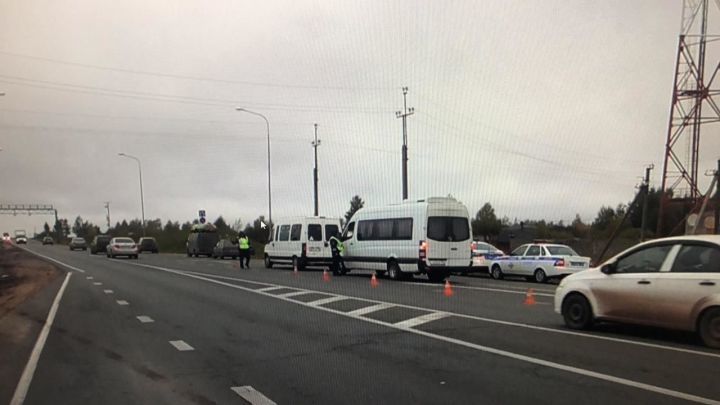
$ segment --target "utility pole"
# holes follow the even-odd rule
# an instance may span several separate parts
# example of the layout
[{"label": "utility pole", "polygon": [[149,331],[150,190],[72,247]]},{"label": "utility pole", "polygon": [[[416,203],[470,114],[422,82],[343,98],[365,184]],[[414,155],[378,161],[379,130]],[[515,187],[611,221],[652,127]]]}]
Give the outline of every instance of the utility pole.
[{"label": "utility pole", "polygon": [[408,171],[407,164],[408,160],[407,137],[407,116],[414,114],[414,107],[407,108],[407,97],[408,87],[403,87],[402,90],[403,91],[404,105],[403,111],[396,111],[396,118],[402,118],[403,128],[402,162],[402,174],[403,196],[403,200],[407,200],[408,196]]},{"label": "utility pole", "polygon": [[322,141],[318,140],[317,133],[318,124],[316,122],[314,125],[314,141],[312,142],[312,146],[314,149],[314,167],[313,171],[314,187],[314,217],[319,215],[318,190],[318,151],[317,149]]},{"label": "utility pole", "polygon": [[109,230],[111,226],[110,213],[110,202],[105,202],[105,207],[107,211],[107,215],[106,217],[108,229]]},{"label": "utility pole", "polygon": [[645,176],[641,190],[643,194],[643,203],[641,221],[640,240],[641,242],[645,240],[645,233],[647,217],[647,209],[648,205],[650,173],[654,168],[654,164],[651,164],[645,168]]}]

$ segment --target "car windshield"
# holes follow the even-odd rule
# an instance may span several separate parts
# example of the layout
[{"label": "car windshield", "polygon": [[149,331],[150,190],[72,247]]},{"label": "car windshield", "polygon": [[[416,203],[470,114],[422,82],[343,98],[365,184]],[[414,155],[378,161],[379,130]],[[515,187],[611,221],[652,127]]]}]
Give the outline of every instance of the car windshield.
[{"label": "car windshield", "polygon": [[547,245],[545,246],[551,256],[577,256],[578,254],[573,250],[569,247],[565,246],[553,245]]},{"label": "car windshield", "polygon": [[132,239],[128,238],[116,238],[115,241],[115,243],[124,243],[122,244],[134,243],[134,241]]}]

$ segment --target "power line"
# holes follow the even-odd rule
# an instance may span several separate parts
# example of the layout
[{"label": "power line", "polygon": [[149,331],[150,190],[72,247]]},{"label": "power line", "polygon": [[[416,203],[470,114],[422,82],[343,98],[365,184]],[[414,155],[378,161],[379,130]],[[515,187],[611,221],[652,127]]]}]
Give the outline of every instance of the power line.
[{"label": "power line", "polygon": [[251,102],[225,99],[214,99],[156,93],[142,92],[104,88],[100,87],[25,78],[16,76],[0,75],[0,82],[31,87],[78,93],[89,94],[135,99],[170,102],[188,104],[215,106],[224,107],[241,104],[255,108],[268,110],[343,113],[387,114],[393,111],[390,109],[385,110],[379,109],[360,109],[353,107],[345,107],[295,105]]},{"label": "power line", "polygon": [[139,75],[208,82],[227,84],[233,84],[262,87],[300,89],[349,91],[347,90],[368,91],[385,91],[396,90],[396,87],[359,87],[337,86],[325,86],[294,84],[282,84],[236,80],[211,78],[207,77],[155,72],[123,68],[105,66],[68,61],[44,57],[15,53],[0,50],[0,54],[26,59],[46,62],[78,67]]}]

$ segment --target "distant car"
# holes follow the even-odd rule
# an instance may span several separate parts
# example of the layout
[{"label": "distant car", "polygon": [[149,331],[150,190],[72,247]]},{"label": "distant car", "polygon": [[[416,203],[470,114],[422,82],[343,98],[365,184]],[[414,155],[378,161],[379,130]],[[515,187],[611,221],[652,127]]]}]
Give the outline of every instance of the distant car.
[{"label": "distant car", "polygon": [[213,250],[219,239],[217,231],[213,225],[208,223],[209,224],[198,224],[193,226],[186,242],[186,251],[188,258],[193,256],[198,257],[202,255],[209,257],[213,256]]},{"label": "distant car", "polygon": [[591,327],[595,321],[615,321],[642,324],[697,332],[707,346],[720,349],[720,235],[697,235],[692,236],[664,238],[638,244],[613,257],[598,267],[569,276],[561,281],[555,292],[554,307],[556,312],[562,314],[566,325],[573,329],[585,329]]},{"label": "distant car", "polygon": [[6,232],[4,232],[2,236],[3,241],[4,241],[8,242],[12,240],[11,239],[10,234]]},{"label": "distant car", "polygon": [[218,258],[223,259],[226,257],[230,257],[234,259],[238,258],[240,254],[239,247],[237,244],[233,244],[231,240],[223,239],[217,243],[213,249],[213,258]]},{"label": "distant car", "polygon": [[129,258],[138,259],[138,247],[136,243],[131,238],[125,237],[116,237],[112,238],[106,248],[106,253],[107,257],[112,258],[119,256],[125,256]]},{"label": "distant car", "polygon": [[590,258],[580,256],[572,249],[566,245],[543,243],[521,245],[508,256],[495,257],[489,264],[491,277],[495,279],[502,279],[504,275],[510,275],[523,276],[527,279],[543,284],[552,278],[559,278],[585,270],[589,269]]},{"label": "distant car", "polygon": [[20,236],[16,236],[15,241],[16,244],[27,244],[28,241],[26,236],[24,235],[18,235]]},{"label": "distant car", "polygon": [[54,242],[52,238],[53,237],[47,236],[42,239],[42,245],[53,245],[54,243]]},{"label": "distant car", "polygon": [[102,252],[106,252],[109,243],[112,238],[110,235],[96,235],[93,239],[90,245],[90,254],[97,254]]},{"label": "distant car", "polygon": [[506,255],[505,253],[491,244],[481,241],[474,241],[471,245],[472,267],[471,271],[477,269],[485,271],[489,271],[489,263],[496,258]]},{"label": "distant car", "polygon": [[78,250],[83,250],[83,251],[87,250],[87,244],[84,238],[80,237],[74,237],[76,238],[72,238],[68,246],[71,251]]},{"label": "distant car", "polygon": [[141,237],[138,242],[138,250],[140,253],[144,252],[159,253],[158,245],[156,239],[152,237]]}]

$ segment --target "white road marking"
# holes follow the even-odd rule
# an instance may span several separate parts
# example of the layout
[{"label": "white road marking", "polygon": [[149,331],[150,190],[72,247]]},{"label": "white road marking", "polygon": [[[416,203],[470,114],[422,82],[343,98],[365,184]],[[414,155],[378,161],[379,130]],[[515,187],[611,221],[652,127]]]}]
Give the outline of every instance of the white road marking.
[{"label": "white road marking", "polygon": [[50,331],[61,300],[72,273],[67,273],[65,278],[52,304],[46,320],[34,346],[27,364],[24,369],[13,396],[9,405],[22,405],[27,395],[30,384],[33,378],[36,367]]},{"label": "white road marking", "polygon": [[51,261],[61,265],[70,269],[81,273],[85,273],[85,270],[83,270],[65,263],[59,261],[55,259],[41,254],[27,248],[20,248],[27,251],[35,255]]},{"label": "white road marking", "polygon": [[283,294],[279,294],[276,296],[287,297],[291,297],[308,294],[313,293],[313,291],[296,291],[292,292]]},{"label": "white road marking", "polygon": [[385,303],[380,303],[366,307],[361,308],[348,312],[348,315],[355,316],[359,316],[386,309],[394,306],[393,304]]},{"label": "white road marking", "polygon": [[[517,327],[559,334],[633,345],[696,355],[715,358],[720,358],[720,354],[707,351],[703,351],[670,346],[620,338],[567,330],[568,329],[559,329],[497,319],[452,312],[448,312],[450,315],[468,319],[507,326]],[[218,281],[204,277],[207,276],[231,280],[243,281],[255,284],[270,285],[269,283],[263,283],[230,277],[209,275],[201,273],[176,270],[155,266],[133,263],[129,263],[138,266],[152,268],[159,270],[209,281],[214,282]],[[350,299],[366,302],[376,303],[387,305],[387,308],[394,306],[431,312],[437,312],[437,309],[394,303],[389,303],[357,297],[349,296],[344,296]],[[235,286],[237,285],[221,282],[217,282],[222,285]],[[328,292],[309,290],[310,292],[327,294]],[[362,308],[348,313],[351,315],[366,308]],[[240,288],[256,292],[259,290],[243,287]],[[265,294],[261,292],[261,294],[283,298],[279,295]],[[295,300],[286,300],[288,301],[295,302]]]},{"label": "white road marking", "polygon": [[129,302],[125,300],[116,300],[117,304],[122,306],[126,306],[129,305]]},{"label": "white road marking", "polygon": [[95,278],[92,276],[87,276],[86,279],[88,280],[92,280]]},{"label": "white road marking", "polygon": [[404,328],[410,328],[447,317],[451,316],[451,314],[444,312],[435,312],[431,313],[422,315],[402,321],[395,323],[394,326]]},{"label": "white road marking", "polygon": [[[463,289],[476,290],[508,293],[524,295],[529,288],[526,288],[522,290],[509,289],[503,288],[478,287],[474,286],[461,286],[453,284],[452,287],[454,289]],[[554,297],[554,293],[549,293],[541,292],[547,290],[541,290],[531,287],[534,291],[534,294],[537,296]],[[407,284],[430,287],[441,288],[443,287],[437,284],[433,284],[414,282],[410,282],[405,284]]]},{"label": "white road marking", "polygon": [[[156,266],[137,263],[126,263],[134,266],[150,268],[169,273],[205,281],[211,283],[258,294],[299,305],[379,325],[389,327],[434,339],[440,340],[477,350],[564,371],[657,393],[672,397],[705,404],[720,405],[719,401],[669,389],[579,368],[536,358],[490,347],[483,346],[444,336],[411,328],[402,328],[377,320],[356,315],[327,307],[309,305],[303,302],[271,294],[254,289],[217,280],[206,277],[189,274],[182,271]],[[453,315],[473,319],[484,320],[488,322],[523,327],[557,333],[567,334],[590,338],[615,341],[667,350],[671,350],[705,356],[720,357],[719,355],[713,353],[684,349],[615,338],[611,338],[536,326],[459,314],[449,313]],[[385,304],[390,306],[411,307],[404,305]],[[369,301],[361,298],[347,297],[354,299]]]},{"label": "white road marking", "polygon": [[169,341],[169,343],[173,346],[179,351],[192,351],[195,349],[194,348],[182,340],[177,340],[175,341]]},{"label": "white road marking", "polygon": [[104,292],[106,294],[113,294],[114,292],[113,290],[109,289],[105,289]]},{"label": "white road marking", "polygon": [[334,296],[330,297],[316,300],[315,301],[307,302],[308,305],[317,306],[328,304],[330,303],[348,299],[348,297],[342,296]]},{"label": "white road marking", "polygon": [[142,323],[150,323],[154,322],[154,320],[148,316],[142,315],[138,316],[135,317]]},{"label": "white road marking", "polygon": [[93,282],[93,285],[99,286],[102,285],[102,282]]},{"label": "white road marking", "polygon": [[270,291],[284,289],[289,287],[281,286],[271,286],[269,287],[268,287],[257,289],[257,291],[266,292]]},{"label": "white road marking", "polygon": [[252,405],[277,405],[276,403],[265,396],[261,393],[250,386],[241,386],[239,387],[231,387],[231,390],[235,392],[246,401]]}]

